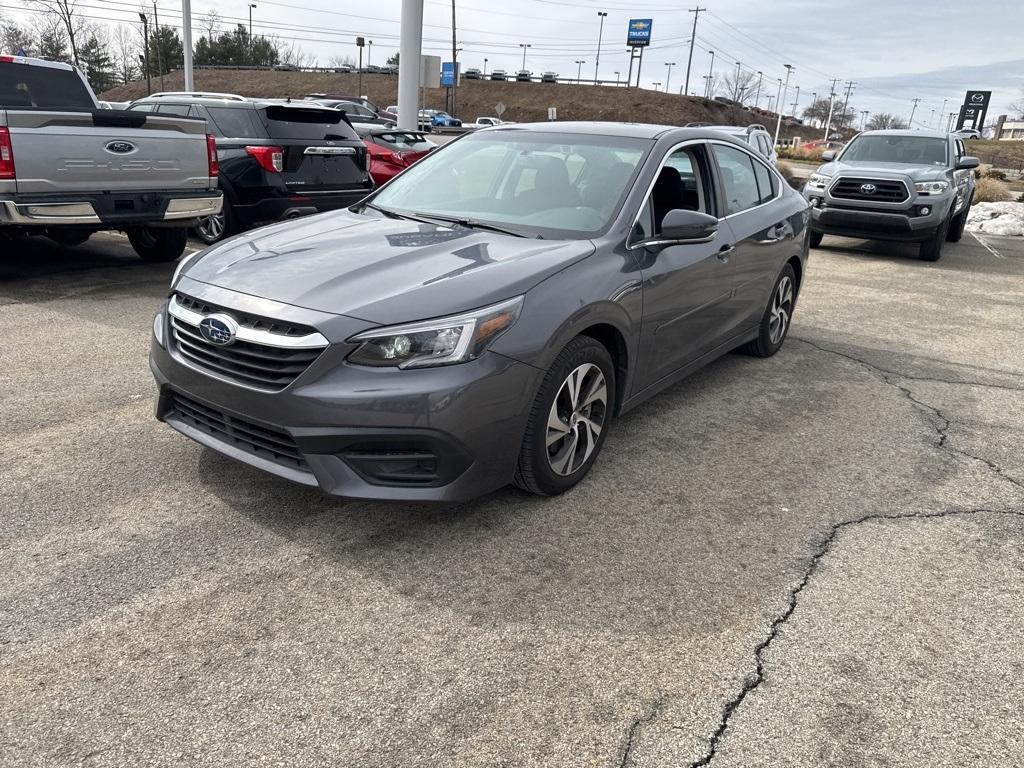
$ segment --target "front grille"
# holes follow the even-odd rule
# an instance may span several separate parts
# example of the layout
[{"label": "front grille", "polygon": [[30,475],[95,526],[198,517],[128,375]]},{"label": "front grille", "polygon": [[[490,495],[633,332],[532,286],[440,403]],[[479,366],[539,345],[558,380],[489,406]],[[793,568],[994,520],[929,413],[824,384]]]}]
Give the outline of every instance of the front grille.
[{"label": "front grille", "polygon": [[243,327],[289,337],[300,337],[315,333],[317,329],[307,326],[284,322],[271,318],[256,315],[222,307],[178,292],[175,296],[178,304],[185,309],[204,315],[215,313],[225,313],[230,315]]},{"label": "front grille", "polygon": [[227,444],[245,451],[251,454],[290,468],[309,471],[307,463],[291,436],[284,431],[257,425],[242,419],[228,415],[214,408],[201,404],[178,393],[171,393],[172,409],[165,418],[179,420]]},{"label": "front grille", "polygon": [[178,351],[186,359],[196,365],[243,383],[276,391],[286,387],[308,368],[321,353],[324,348],[288,349],[239,340],[228,346],[210,344],[200,333],[197,327],[171,316],[171,326]]},{"label": "front grille", "polygon": [[[901,203],[909,199],[909,192],[903,182],[896,180],[842,177],[832,185],[830,193],[833,198],[859,200],[888,203]],[[865,185],[871,185],[875,188],[873,192],[866,192],[861,189]]]}]

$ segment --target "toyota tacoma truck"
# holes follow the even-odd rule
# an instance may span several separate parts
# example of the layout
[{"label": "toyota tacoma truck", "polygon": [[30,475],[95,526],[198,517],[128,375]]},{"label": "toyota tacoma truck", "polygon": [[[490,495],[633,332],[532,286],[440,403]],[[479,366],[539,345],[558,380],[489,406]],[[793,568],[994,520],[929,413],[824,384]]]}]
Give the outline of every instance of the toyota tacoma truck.
[{"label": "toyota tacoma truck", "polygon": [[159,262],[176,260],[184,250],[189,226],[221,210],[222,198],[217,186],[216,145],[203,120],[101,108],[81,71],[71,65],[26,57],[0,56],[0,236],[45,235],[64,245],[80,244],[99,230],[123,230],[137,253],[145,261]]},{"label": "toyota tacoma truck", "polygon": [[811,246],[818,247],[824,234],[867,239],[913,242],[919,243],[919,255],[925,261],[938,261],[944,242],[958,242],[962,237],[975,189],[974,169],[979,165],[979,158],[968,156],[961,139],[952,134],[927,131],[885,130],[864,132],[858,135],[839,153],[825,152],[822,157],[825,163],[810,176],[802,192],[811,206]]}]

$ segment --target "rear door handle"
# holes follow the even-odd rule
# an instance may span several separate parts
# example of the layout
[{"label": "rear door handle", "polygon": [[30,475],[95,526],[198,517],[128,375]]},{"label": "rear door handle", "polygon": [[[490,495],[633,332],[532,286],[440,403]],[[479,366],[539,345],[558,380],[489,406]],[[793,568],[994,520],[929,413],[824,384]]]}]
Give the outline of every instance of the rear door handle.
[{"label": "rear door handle", "polygon": [[731,255],[735,249],[734,245],[723,245],[719,250],[717,254],[717,258],[724,263],[728,262]]}]

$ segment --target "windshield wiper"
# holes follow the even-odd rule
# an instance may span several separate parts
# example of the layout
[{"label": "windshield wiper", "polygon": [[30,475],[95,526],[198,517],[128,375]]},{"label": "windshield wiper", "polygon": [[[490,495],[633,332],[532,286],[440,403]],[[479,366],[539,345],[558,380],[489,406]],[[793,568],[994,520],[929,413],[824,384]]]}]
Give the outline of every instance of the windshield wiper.
[{"label": "windshield wiper", "polygon": [[408,213],[395,211],[391,209],[384,208],[373,203],[365,203],[362,208],[368,208],[379,212],[389,218],[396,219],[401,219],[415,221],[419,223],[430,224],[438,223],[431,218],[429,218],[412,215]]},{"label": "windshield wiper", "polygon": [[527,234],[522,231],[472,219],[455,217],[450,217],[433,214],[429,214],[429,218],[434,220],[457,225],[466,228],[486,230],[523,238],[530,238],[543,239],[541,235],[537,234]]}]

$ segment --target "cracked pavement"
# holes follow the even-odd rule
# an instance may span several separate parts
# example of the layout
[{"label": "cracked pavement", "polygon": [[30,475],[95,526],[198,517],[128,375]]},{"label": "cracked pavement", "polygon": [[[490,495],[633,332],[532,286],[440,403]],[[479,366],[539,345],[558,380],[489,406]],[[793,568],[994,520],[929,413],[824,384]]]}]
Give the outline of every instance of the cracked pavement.
[{"label": "cracked pavement", "polygon": [[540,500],[509,490],[451,508],[334,502],[206,452],[151,420],[153,390],[145,360],[151,316],[172,269],[138,263],[122,239],[101,235],[77,250],[33,242],[0,260],[0,506],[6,519],[0,538],[0,764],[24,766],[276,765],[441,766],[1024,766],[1024,724],[1017,687],[1024,665],[1024,447],[1024,245],[992,240],[997,256],[967,237],[934,265],[916,261],[908,247],[829,239],[814,253],[788,344],[769,361],[729,355],[616,423],[592,477],[563,498]]}]

